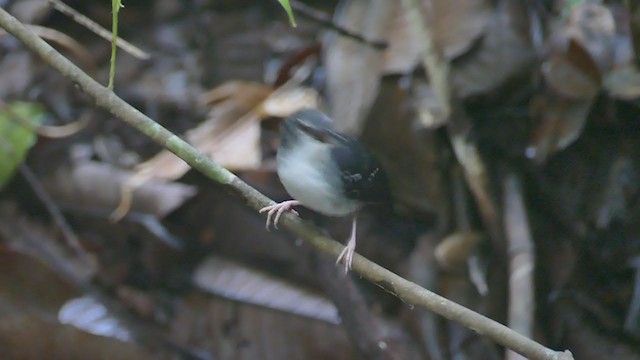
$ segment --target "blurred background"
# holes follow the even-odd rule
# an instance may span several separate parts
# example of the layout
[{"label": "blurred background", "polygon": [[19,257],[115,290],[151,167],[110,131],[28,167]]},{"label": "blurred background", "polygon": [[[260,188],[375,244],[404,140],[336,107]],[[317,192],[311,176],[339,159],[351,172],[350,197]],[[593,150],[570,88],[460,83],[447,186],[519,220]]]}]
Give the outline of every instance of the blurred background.
[{"label": "blurred background", "polygon": [[[302,107],[316,107],[333,116],[337,129],[361,140],[380,159],[389,178],[392,203],[364,209],[359,216],[358,252],[411,281],[509,326],[555,350],[570,349],[576,359],[640,359],[640,122],[640,5],[635,1],[541,0],[422,0],[418,19],[427,24],[436,50],[424,55],[425,33],[399,0],[291,1],[297,27],[292,27],[278,0],[125,1],[119,17],[119,43],[114,90],[119,96],[202,151],[276,201],[289,199],[274,170],[280,120]],[[12,36],[0,32],[0,336],[1,359],[485,359],[520,358],[472,331],[405,302],[352,273],[344,275],[341,266],[285,231],[265,231],[264,217],[129,126],[100,108],[72,82],[59,75]],[[102,84],[107,84],[110,61],[111,3],[104,1],[0,0],[0,5]],[[347,239],[351,219],[327,218],[301,208],[301,214],[339,241]],[[428,55],[441,59],[441,66],[427,71],[423,65]],[[437,95],[450,93],[451,117]],[[445,76],[444,84],[429,80],[434,71]]]}]

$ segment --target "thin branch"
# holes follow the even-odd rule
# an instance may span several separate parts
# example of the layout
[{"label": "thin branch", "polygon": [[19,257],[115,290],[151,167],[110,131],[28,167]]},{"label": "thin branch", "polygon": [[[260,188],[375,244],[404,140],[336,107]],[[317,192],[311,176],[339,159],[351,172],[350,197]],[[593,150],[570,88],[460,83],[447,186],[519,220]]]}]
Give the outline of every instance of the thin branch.
[{"label": "thin branch", "polygon": [[[503,187],[504,197],[504,223],[508,242],[510,270],[509,285],[509,300],[508,323],[511,328],[528,337],[533,337],[533,330],[535,308],[534,293],[534,248],[523,198],[521,181],[516,174],[508,173],[505,178]],[[505,359],[512,360],[524,359],[521,356],[509,351]]]},{"label": "thin branch", "polygon": [[70,248],[71,248],[81,257],[86,257],[86,253],[81,244],[78,237],[64,217],[58,207],[30,168],[24,164],[20,164],[18,168],[24,178],[31,187],[34,192],[44,205],[65,239]]},{"label": "thin branch", "polygon": [[313,20],[324,26],[329,28],[341,35],[358,41],[379,50],[385,50],[388,46],[387,41],[377,40],[369,40],[362,35],[345,28],[340,25],[335,23],[329,16],[324,13],[304,4],[296,0],[291,0],[290,3],[293,9],[297,11],[301,15]]},{"label": "thin branch", "polygon": [[421,59],[424,67],[427,72],[431,86],[442,110],[442,117],[448,120],[452,112],[452,94],[449,82],[449,66],[442,55],[441,50],[436,48],[432,34],[425,21],[422,5],[423,2],[419,0],[403,0],[402,3],[404,7],[406,15],[413,32],[419,35],[423,46]]},{"label": "thin branch", "polygon": [[40,136],[50,138],[62,138],[72,136],[85,128],[89,123],[91,119],[87,116],[83,116],[78,120],[71,123],[57,126],[44,125],[34,124],[26,117],[12,110],[10,106],[0,99],[0,111],[11,114],[11,120],[16,122],[20,126],[30,131],[34,132]]},{"label": "thin branch", "polygon": [[[364,359],[379,360],[389,360],[394,359],[393,352],[388,340],[385,335],[389,335],[389,330],[385,328],[381,318],[375,315],[367,305],[366,301],[351,277],[345,275],[341,268],[335,266],[334,258],[315,256],[316,276],[323,290],[332,300],[339,312],[341,319],[341,324],[345,329],[352,343],[357,350],[360,357]],[[298,249],[307,249],[300,246]]]},{"label": "thin branch", "polygon": [[[423,12],[422,1],[418,0],[403,0],[402,2],[410,25],[415,34],[418,34],[423,46],[421,59],[423,66],[427,72],[431,86],[442,110],[442,116],[448,124],[448,132],[457,159],[464,169],[465,176],[478,206],[484,223],[490,233],[493,240],[499,245],[502,238],[497,215],[497,208],[490,193],[487,168],[482,159],[476,145],[469,138],[468,133],[471,128],[470,120],[459,107],[454,106],[455,97],[449,81],[450,67],[443,55],[442,50],[437,48],[434,42],[434,37],[425,20],[425,16]],[[502,248],[497,246],[498,251]]]},{"label": "thin branch", "polygon": [[[68,16],[77,22],[104,39],[111,42],[112,35],[111,31],[105,29],[100,25],[59,0],[47,0],[55,9]],[[121,38],[118,38],[117,46],[134,57],[141,60],[146,60],[150,58],[149,54],[132,44]]]},{"label": "thin branch", "polygon": [[[75,251],[76,255],[84,261],[90,262],[88,259],[87,253],[82,247],[78,237],[64,217],[58,207],[49,195],[35,175],[27,165],[23,163],[19,163],[17,168],[26,181],[31,187],[34,193],[41,201],[52,218],[54,222],[60,231],[68,246]],[[0,141],[0,148],[14,157],[16,156],[14,149],[8,144]],[[9,110],[8,106],[5,110]]]},{"label": "thin branch", "polygon": [[[256,210],[275,202],[253,188],[172,133],[146,116],[90,77],[30,31],[20,22],[0,7],[0,26],[13,35],[55,69],[79,85],[84,91],[95,99],[97,104],[123,120],[178,156],[194,168],[213,180],[224,185],[246,201],[249,206]],[[353,263],[353,270],[366,279],[395,294],[405,302],[426,308],[492,339],[498,343],[532,359],[574,359],[569,351],[557,352],[547,348],[536,342],[515,332],[507,327],[486,317],[427,290],[356,254]],[[334,240],[322,235],[318,229],[297,217],[287,214],[281,222],[284,227],[316,248],[336,258],[344,247]]]}]

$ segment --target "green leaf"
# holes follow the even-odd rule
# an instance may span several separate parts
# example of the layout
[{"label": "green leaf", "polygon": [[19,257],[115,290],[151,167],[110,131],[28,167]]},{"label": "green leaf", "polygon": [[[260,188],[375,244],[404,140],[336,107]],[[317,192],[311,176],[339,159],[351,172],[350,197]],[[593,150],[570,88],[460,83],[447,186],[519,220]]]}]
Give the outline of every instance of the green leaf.
[{"label": "green leaf", "polygon": [[0,189],[6,184],[13,174],[19,164],[23,161],[27,154],[29,149],[35,144],[37,137],[35,130],[43,121],[45,113],[41,104],[37,103],[15,101],[7,104],[5,107],[0,108]]},{"label": "green leaf", "polygon": [[278,0],[286,12],[289,18],[290,23],[292,27],[297,27],[291,6],[290,5],[289,0]]}]

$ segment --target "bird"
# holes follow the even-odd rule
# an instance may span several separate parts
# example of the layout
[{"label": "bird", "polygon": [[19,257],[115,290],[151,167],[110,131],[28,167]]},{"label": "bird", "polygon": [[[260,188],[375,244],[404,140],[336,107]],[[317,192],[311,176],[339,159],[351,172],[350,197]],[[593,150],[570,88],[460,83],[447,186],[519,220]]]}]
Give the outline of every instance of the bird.
[{"label": "bird", "polygon": [[336,260],[336,264],[343,262],[346,274],[351,270],[356,244],[357,212],[366,204],[387,202],[389,197],[387,177],[378,158],[354,138],[336,131],[331,118],[319,110],[307,108],[295,112],[281,123],[281,140],[276,154],[277,173],[285,189],[293,199],[262,208],[259,213],[267,213],[266,227],[268,231],[272,223],[275,229],[283,213],[289,212],[297,216],[300,214],[293,208],[300,205],[327,216],[338,217],[352,216],[351,231],[345,247]]}]

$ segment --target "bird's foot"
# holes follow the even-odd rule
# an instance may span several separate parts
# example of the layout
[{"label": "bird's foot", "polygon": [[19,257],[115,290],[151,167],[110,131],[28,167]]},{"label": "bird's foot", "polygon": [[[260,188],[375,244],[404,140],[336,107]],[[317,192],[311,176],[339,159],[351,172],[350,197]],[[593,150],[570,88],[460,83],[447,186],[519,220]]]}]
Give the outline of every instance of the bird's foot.
[{"label": "bird's foot", "polygon": [[352,269],[352,263],[355,250],[356,246],[356,242],[355,233],[353,233],[349,240],[347,244],[336,260],[336,264],[343,262],[345,269],[345,275]]},{"label": "bird's foot", "polygon": [[[288,211],[297,216],[300,214],[292,207],[300,205],[300,202],[296,200],[289,200],[269,206],[263,208],[258,211],[261,213],[267,212],[266,229],[270,231],[270,224],[273,224],[274,228],[278,230],[278,223],[281,217],[284,212]],[[271,221],[273,217],[273,222]]]}]

